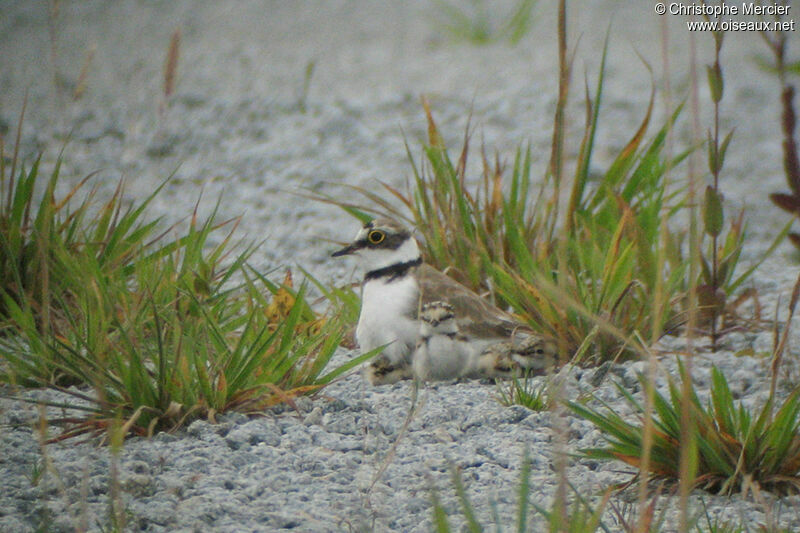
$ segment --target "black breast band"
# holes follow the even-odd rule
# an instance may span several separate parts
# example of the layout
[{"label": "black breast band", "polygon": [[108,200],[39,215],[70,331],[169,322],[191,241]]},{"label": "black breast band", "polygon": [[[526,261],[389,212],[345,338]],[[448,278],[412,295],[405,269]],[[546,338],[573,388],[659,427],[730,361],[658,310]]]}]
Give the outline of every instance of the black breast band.
[{"label": "black breast band", "polygon": [[394,264],[386,267],[370,271],[366,273],[364,281],[366,281],[383,278],[387,278],[386,281],[389,282],[393,281],[405,275],[411,268],[416,267],[422,264],[422,258],[418,258],[407,262]]}]

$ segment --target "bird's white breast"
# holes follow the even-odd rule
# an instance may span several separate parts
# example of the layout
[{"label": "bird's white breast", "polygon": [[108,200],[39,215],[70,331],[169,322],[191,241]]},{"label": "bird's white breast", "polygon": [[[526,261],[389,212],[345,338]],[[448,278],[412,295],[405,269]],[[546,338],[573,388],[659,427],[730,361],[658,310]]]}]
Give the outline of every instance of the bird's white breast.
[{"label": "bird's white breast", "polygon": [[368,351],[383,345],[389,344],[383,353],[394,362],[410,361],[411,353],[417,341],[420,323],[415,319],[418,303],[418,286],[415,278],[409,275],[392,281],[381,279],[370,280],[364,283],[362,291],[362,305],[356,332],[356,340],[363,351]]}]

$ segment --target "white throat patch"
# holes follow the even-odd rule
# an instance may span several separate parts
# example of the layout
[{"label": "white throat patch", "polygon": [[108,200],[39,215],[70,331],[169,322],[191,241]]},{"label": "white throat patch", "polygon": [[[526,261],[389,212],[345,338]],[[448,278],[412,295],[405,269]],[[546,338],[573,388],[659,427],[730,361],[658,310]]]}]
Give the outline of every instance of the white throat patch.
[{"label": "white throat patch", "polygon": [[362,259],[365,268],[367,272],[382,269],[394,265],[413,261],[420,258],[420,252],[417,244],[413,237],[409,237],[401,246],[394,250],[388,249],[361,249],[357,253]]}]

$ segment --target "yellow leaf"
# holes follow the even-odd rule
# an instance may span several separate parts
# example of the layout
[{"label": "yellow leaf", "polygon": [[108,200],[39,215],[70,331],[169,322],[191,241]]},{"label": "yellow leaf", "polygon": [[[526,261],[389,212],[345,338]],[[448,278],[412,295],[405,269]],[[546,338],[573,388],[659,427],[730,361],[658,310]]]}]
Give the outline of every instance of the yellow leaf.
[{"label": "yellow leaf", "polygon": [[217,383],[217,391],[220,392],[226,392],[227,390],[227,381],[225,377],[224,373],[221,373],[218,378]]},{"label": "yellow leaf", "polygon": [[426,115],[428,126],[428,134],[430,146],[440,149],[444,149],[445,147],[443,139],[439,132],[432,115],[428,99],[423,95],[421,98],[424,111]]},{"label": "yellow leaf", "polygon": [[297,325],[296,330],[297,333],[304,334],[308,336],[315,336],[319,334],[324,326],[326,322],[326,318],[322,317],[315,320],[310,321],[302,323]]},{"label": "yellow leaf", "polygon": [[182,378],[184,383],[186,383],[190,381],[189,377],[190,375],[189,365],[187,357],[185,355],[181,355],[178,361],[178,367],[181,373]]}]

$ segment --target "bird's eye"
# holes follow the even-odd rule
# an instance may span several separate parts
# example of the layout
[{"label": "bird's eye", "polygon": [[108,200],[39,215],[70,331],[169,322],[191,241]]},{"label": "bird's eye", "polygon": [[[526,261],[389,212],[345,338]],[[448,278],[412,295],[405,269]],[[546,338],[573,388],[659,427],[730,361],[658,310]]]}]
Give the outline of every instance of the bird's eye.
[{"label": "bird's eye", "polygon": [[371,244],[379,244],[384,241],[386,234],[382,231],[378,230],[374,230],[369,232],[367,238]]}]

